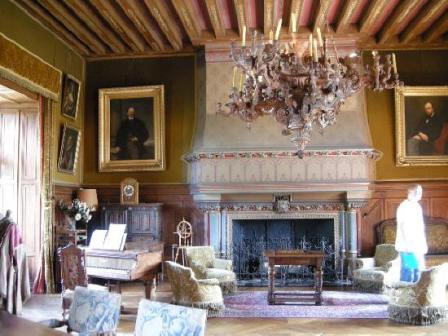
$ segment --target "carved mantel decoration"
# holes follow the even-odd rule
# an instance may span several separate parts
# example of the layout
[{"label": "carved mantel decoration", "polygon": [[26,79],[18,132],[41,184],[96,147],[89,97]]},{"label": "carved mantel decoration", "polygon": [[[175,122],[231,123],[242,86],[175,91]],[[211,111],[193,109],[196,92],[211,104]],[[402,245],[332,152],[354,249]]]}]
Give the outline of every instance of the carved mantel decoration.
[{"label": "carved mantel decoration", "polygon": [[273,205],[274,211],[276,211],[278,213],[285,213],[289,212],[290,209],[291,195],[274,195],[274,201]]}]

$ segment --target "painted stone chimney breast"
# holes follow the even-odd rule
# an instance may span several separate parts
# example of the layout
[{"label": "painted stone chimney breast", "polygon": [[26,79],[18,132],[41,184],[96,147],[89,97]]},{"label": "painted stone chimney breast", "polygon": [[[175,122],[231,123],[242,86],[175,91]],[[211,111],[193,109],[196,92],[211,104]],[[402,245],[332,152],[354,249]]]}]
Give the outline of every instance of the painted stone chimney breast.
[{"label": "painted stone chimney breast", "polygon": [[209,193],[246,192],[248,187],[253,191],[271,191],[300,190],[311,185],[325,189],[324,185],[335,184],[356,184],[363,185],[362,190],[374,177],[375,162],[381,154],[373,148],[365,109],[364,92],[362,91],[347,99],[340,112],[336,124],[328,127],[321,133],[316,130],[302,160],[295,155],[295,148],[288,137],[281,134],[281,126],[270,116],[261,117],[248,127],[243,121],[216,114],[216,107],[218,103],[226,104],[231,85],[233,62],[216,62],[216,57],[209,57],[206,63],[205,78],[205,105],[199,112],[192,152],[185,155],[184,159],[189,165],[189,180],[194,193]]}]

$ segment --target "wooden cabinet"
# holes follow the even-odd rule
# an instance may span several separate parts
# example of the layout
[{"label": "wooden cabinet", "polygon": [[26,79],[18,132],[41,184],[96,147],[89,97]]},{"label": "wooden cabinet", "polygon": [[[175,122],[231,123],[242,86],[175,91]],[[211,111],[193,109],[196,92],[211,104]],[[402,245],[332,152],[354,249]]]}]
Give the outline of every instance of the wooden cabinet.
[{"label": "wooden cabinet", "polygon": [[110,223],[117,224],[127,224],[127,242],[133,242],[145,240],[156,240],[161,241],[162,235],[161,226],[161,217],[162,203],[148,203],[146,204],[131,205],[111,204],[106,204],[100,205],[100,225],[96,228],[107,229]]}]

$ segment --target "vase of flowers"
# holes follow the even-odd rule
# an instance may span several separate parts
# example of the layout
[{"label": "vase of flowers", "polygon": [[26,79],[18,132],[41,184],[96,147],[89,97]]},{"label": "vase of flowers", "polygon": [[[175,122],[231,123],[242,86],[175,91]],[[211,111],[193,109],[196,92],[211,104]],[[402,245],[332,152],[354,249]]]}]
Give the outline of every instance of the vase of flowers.
[{"label": "vase of flowers", "polygon": [[71,204],[68,205],[62,200],[59,201],[59,208],[71,221],[73,230],[76,230],[77,223],[82,223],[85,225],[93,218],[91,213],[93,209],[84,202],[79,201],[79,199],[74,199]]}]

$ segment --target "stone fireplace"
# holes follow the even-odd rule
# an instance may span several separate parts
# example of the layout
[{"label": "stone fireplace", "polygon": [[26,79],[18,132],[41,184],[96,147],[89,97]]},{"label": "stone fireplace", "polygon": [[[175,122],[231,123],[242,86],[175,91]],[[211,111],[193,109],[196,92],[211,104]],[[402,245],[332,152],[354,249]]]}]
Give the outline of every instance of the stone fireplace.
[{"label": "stone fireplace", "polygon": [[[350,97],[340,111],[336,125],[327,128],[323,133],[315,132],[302,160],[295,155],[295,149],[288,137],[281,134],[281,127],[269,116],[261,117],[248,129],[243,121],[216,115],[215,111],[217,102],[226,102],[232,78],[232,64],[228,62],[227,51],[206,50],[206,63],[199,76],[199,89],[207,99],[200,101],[192,152],[183,157],[189,168],[189,181],[196,204],[203,211],[205,236],[204,243],[212,245],[217,255],[234,260],[234,235],[246,221],[259,223],[264,221],[277,228],[271,229],[293,248],[300,247],[296,241],[301,239],[300,229],[290,230],[284,221],[297,222],[300,228],[300,221],[314,221],[315,225],[323,220],[332,220],[332,235],[334,271],[338,278],[343,276],[340,266],[347,258],[351,259],[358,254],[358,210],[369,197],[369,185],[375,175],[375,161],[382,155],[373,148],[365,111],[363,91]],[[277,195],[284,195],[288,201],[279,208],[275,200]],[[259,239],[270,239],[260,235],[258,229],[254,229]],[[348,47],[345,52],[350,53],[355,49]]]}]

